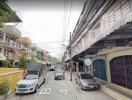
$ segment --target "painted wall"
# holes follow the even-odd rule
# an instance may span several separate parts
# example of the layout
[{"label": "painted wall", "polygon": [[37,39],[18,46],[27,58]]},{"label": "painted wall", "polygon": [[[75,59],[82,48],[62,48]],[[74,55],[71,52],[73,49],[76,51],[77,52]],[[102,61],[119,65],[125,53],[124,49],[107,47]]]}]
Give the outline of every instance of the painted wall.
[{"label": "painted wall", "polygon": [[0,68],[0,83],[4,81],[4,80],[8,80],[7,81],[9,85],[10,91],[9,92],[13,91],[15,88],[17,82],[22,78],[22,74],[21,70],[20,70],[17,68]]}]

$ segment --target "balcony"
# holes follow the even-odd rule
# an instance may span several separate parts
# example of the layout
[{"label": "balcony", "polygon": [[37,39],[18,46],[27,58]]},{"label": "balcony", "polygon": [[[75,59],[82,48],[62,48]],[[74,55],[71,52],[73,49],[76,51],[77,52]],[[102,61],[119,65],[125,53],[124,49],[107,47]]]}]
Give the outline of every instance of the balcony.
[{"label": "balcony", "polygon": [[6,58],[12,60],[18,61],[19,59],[19,55],[15,53],[8,53],[10,54],[6,55]]},{"label": "balcony", "polygon": [[12,35],[16,38],[19,38],[21,36],[21,32],[15,27],[12,25],[4,25],[3,28],[0,28],[0,31],[4,33],[6,33]]}]

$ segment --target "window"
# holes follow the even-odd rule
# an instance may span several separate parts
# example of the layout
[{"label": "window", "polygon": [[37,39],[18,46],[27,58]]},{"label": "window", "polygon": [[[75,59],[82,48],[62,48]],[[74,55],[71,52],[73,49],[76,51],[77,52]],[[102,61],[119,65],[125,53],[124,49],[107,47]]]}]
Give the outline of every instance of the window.
[{"label": "window", "polygon": [[0,40],[3,40],[4,35],[0,33]]},{"label": "window", "polygon": [[2,48],[0,48],[0,53],[2,53]]}]

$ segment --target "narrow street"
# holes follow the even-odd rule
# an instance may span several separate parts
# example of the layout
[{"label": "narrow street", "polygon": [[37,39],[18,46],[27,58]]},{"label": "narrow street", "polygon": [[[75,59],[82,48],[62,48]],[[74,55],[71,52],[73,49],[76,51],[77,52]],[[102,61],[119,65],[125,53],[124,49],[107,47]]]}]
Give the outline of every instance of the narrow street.
[{"label": "narrow street", "polygon": [[114,100],[113,98],[99,90],[94,90],[84,91],[79,88],[74,82],[74,79],[73,82],[70,82],[69,79],[69,75],[70,74],[66,73],[66,79],[64,80],[54,80],[54,72],[49,72],[48,71],[47,76],[45,84],[40,87],[38,92],[36,93],[29,94],[17,95],[13,94],[9,96],[6,100],[87,100],[85,99],[90,100]]}]

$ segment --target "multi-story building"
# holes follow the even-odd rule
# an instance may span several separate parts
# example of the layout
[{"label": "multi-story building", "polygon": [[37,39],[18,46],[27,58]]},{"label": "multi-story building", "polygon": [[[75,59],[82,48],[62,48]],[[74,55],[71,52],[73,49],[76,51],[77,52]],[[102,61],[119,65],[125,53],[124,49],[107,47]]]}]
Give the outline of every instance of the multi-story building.
[{"label": "multi-story building", "polygon": [[26,54],[27,58],[27,59],[31,60],[32,59],[31,54],[32,53],[31,46],[31,40],[27,37],[20,37],[19,40],[18,40],[21,45],[21,47],[19,51],[19,52],[21,55]]},{"label": "multi-story building", "polygon": [[6,58],[7,59],[11,61],[13,65],[14,62],[18,62],[19,58],[20,55],[18,54],[17,49],[20,49],[21,46],[17,40],[18,39],[21,37],[21,33],[20,32],[17,28],[12,25],[4,25],[4,27],[0,28],[0,51]]},{"label": "multi-story building", "polygon": [[10,60],[11,64],[14,66],[16,62],[19,62],[20,57],[24,54],[28,55],[27,56],[27,59],[31,59],[31,40],[29,38],[25,37],[21,37],[21,33],[15,26],[11,25],[4,25],[4,27],[0,28],[0,53],[7,59],[5,60]]},{"label": "multi-story building", "polygon": [[[95,77],[101,81],[102,81],[129,91],[131,91],[132,87],[132,56],[132,25],[132,1],[130,0],[85,0],[84,8],[83,9],[79,19],[72,35],[72,40],[68,46],[72,48],[71,53],[72,51],[72,58],[76,63],[75,65],[79,71],[83,71],[90,72]],[[89,58],[93,61],[91,66],[86,66],[84,62],[85,58]],[[66,61],[70,60],[69,59],[69,55],[66,55],[65,60]]]}]

